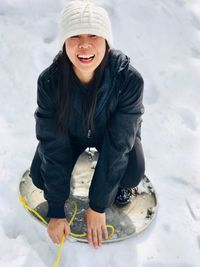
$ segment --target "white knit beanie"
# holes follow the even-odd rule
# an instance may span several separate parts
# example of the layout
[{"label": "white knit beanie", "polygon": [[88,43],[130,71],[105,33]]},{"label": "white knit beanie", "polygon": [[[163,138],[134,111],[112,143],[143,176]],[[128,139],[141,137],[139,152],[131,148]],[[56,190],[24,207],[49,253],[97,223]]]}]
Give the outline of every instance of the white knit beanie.
[{"label": "white knit beanie", "polygon": [[104,8],[95,5],[88,0],[80,1],[76,0],[68,3],[63,9],[60,14],[58,29],[58,36],[59,46],[62,51],[63,45],[67,38],[77,35],[82,34],[91,34],[96,35],[102,37],[107,40],[110,49],[113,45],[113,39],[111,23],[107,12]]}]

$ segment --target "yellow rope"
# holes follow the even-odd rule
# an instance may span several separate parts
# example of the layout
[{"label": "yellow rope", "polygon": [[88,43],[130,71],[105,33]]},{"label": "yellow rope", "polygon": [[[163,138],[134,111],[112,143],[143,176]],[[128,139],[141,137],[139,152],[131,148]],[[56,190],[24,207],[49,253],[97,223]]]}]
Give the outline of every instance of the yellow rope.
[{"label": "yellow rope", "polygon": [[[28,210],[35,214],[44,224],[48,225],[48,222],[36,211],[30,207],[24,198],[20,195],[19,196],[19,200],[22,205]],[[54,265],[54,267],[57,267],[59,263],[61,257],[61,253],[62,249],[65,239],[65,235],[63,235],[58,251],[58,254],[57,259]],[[69,225],[71,225],[76,215],[77,211],[77,204],[78,203],[74,202],[74,212],[71,219],[70,220]],[[109,224],[105,225],[112,230],[111,231],[111,232],[108,238],[108,239],[112,238],[113,235],[115,230],[113,226]],[[76,237],[84,237],[88,234],[85,233],[81,234],[78,234],[70,233],[71,236]]]}]

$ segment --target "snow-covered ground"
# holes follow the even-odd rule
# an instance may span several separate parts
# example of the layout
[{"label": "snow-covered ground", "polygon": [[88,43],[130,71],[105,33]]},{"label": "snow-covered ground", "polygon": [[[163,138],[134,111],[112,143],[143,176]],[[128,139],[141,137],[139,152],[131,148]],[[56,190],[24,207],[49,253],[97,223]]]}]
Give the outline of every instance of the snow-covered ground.
[{"label": "snow-covered ground", "polygon": [[[148,229],[138,236],[122,242],[103,246],[98,251],[87,245],[68,241],[64,245],[60,266],[91,267],[199,267],[200,257],[200,106],[200,94],[199,90],[200,78],[200,5],[198,0],[135,0],[131,1],[127,0],[98,1],[109,11],[113,25],[115,48],[120,49],[130,57],[133,64],[142,74],[145,82],[145,90],[144,101],[146,111],[143,120],[143,129],[142,136],[146,162],[146,173],[154,185],[158,194],[159,202],[159,209],[156,219]],[[58,15],[66,1],[60,0],[1,0],[0,7],[0,148],[0,266],[9,267],[48,267],[52,266],[56,259],[58,246],[51,243],[46,230],[29,217],[19,202],[17,192],[19,178],[30,165],[37,143],[35,135],[35,123],[33,115],[36,105],[36,83],[39,73],[51,63],[53,58],[58,51],[57,34],[57,23]]]}]

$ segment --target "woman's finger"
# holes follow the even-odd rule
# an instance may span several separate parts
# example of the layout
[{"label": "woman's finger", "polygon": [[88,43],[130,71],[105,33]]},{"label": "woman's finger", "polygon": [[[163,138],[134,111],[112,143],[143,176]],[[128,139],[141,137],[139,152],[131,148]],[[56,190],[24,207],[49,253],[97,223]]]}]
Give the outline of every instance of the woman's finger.
[{"label": "woman's finger", "polygon": [[108,237],[108,231],[106,225],[102,227],[103,232],[104,236],[104,237],[107,241]]},{"label": "woman's finger", "polygon": [[98,234],[96,229],[92,229],[92,241],[95,248],[99,247],[98,246]]},{"label": "woman's finger", "polygon": [[92,244],[92,232],[90,227],[88,227],[87,231],[87,235],[88,243],[91,244]]},{"label": "woman's finger", "polygon": [[71,231],[70,232],[70,228],[66,225],[65,224],[64,229],[65,238],[68,238],[69,235]]},{"label": "woman's finger", "polygon": [[50,236],[53,243],[56,243],[56,236],[54,235],[52,235]]},{"label": "woman's finger", "polygon": [[61,241],[59,236],[55,236],[54,239],[56,244],[60,244]]},{"label": "woman's finger", "polygon": [[97,229],[98,241],[98,246],[101,246],[102,242],[102,232],[101,228],[99,228]]}]

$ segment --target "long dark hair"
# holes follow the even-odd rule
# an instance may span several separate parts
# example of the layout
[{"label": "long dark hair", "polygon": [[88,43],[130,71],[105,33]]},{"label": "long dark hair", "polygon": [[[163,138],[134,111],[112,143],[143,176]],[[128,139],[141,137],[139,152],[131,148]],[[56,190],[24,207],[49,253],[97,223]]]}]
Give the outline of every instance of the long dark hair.
[{"label": "long dark hair", "polygon": [[[71,75],[72,69],[72,64],[68,57],[66,53],[65,44],[64,44],[62,49],[55,57],[53,61],[56,64],[58,64],[59,72],[60,73],[58,89],[58,101],[57,105],[56,114],[57,125],[60,131],[67,134],[72,115],[72,110],[73,92],[73,88],[71,88],[69,80]],[[95,71],[91,82],[90,83],[91,90],[88,90],[88,95],[87,102],[85,105],[86,119],[87,117],[86,125],[87,129],[93,129],[93,120],[97,97],[97,93],[100,87],[105,67],[106,66],[110,48],[106,40],[106,49],[104,57],[102,61]]]}]

